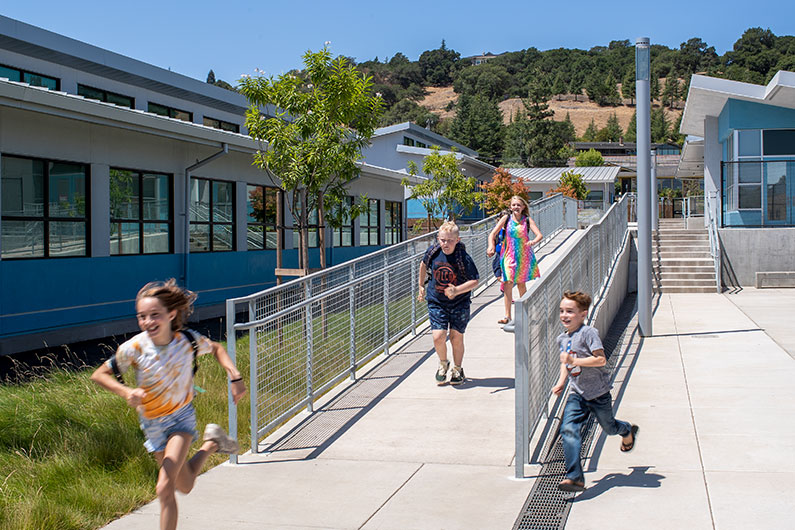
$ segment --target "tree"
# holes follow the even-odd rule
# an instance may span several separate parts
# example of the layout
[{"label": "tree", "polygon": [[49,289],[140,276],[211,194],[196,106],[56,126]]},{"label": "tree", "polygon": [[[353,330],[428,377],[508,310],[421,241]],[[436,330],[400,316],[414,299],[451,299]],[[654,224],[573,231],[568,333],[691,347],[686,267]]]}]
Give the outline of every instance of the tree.
[{"label": "tree", "polygon": [[495,64],[486,63],[475,66],[465,67],[458,75],[453,83],[455,92],[462,95],[466,94],[471,96],[480,95],[495,100],[503,97],[507,92],[512,80],[511,76],[505,68]]},{"label": "tree", "polygon": [[[482,193],[477,190],[477,180],[473,177],[466,177],[460,167],[457,152],[453,151],[442,155],[437,145],[423,161],[423,172],[427,179],[416,185],[411,186],[405,178],[401,184],[409,189],[410,193],[409,199],[419,200],[427,212],[429,227],[439,218],[453,220],[459,211],[468,212],[472,210],[477,202],[482,199]],[[412,176],[417,174],[417,167],[414,161],[409,161],[409,172]]]},{"label": "tree", "polygon": [[575,160],[575,167],[592,167],[604,165],[604,159],[601,153],[592,148],[587,151],[580,151]]},{"label": "tree", "polygon": [[656,75],[651,77],[650,84],[650,97],[651,101],[658,100],[660,99],[660,86],[659,79]]},{"label": "tree", "polygon": [[480,158],[494,161],[501,157],[505,138],[505,128],[501,111],[496,101],[481,95],[462,94],[459,98],[456,115],[451,124],[449,133],[452,139],[478,152]]},{"label": "tree", "polygon": [[527,200],[529,199],[529,191],[523,180],[520,179],[514,180],[509,171],[503,167],[499,167],[495,171],[490,182],[482,184],[483,194],[483,200],[482,207],[489,216],[500,212],[506,209],[512,196],[519,196]]},{"label": "tree", "polygon": [[596,141],[596,139],[598,132],[593,117],[582,137],[584,141],[588,142],[592,142]]},{"label": "tree", "polygon": [[622,81],[622,85],[621,92],[623,98],[631,100],[631,105],[634,105],[635,95],[635,78],[633,70],[628,70]]},{"label": "tree", "polygon": [[616,113],[614,112],[608,119],[605,129],[604,138],[605,139],[600,141],[617,142],[623,137],[623,131],[618,120]]},{"label": "tree", "polygon": [[442,40],[440,48],[433,50],[423,52],[420,56],[418,61],[422,76],[426,83],[433,86],[448,86],[452,83],[457,63],[460,57],[459,53],[446,48],[445,41]]},{"label": "tree", "polygon": [[[249,101],[245,124],[251,136],[263,146],[254,156],[254,164],[279,180],[280,187],[299,199],[287,202],[300,235],[299,269],[309,267],[307,212],[318,211],[319,225],[324,226],[325,210],[338,209],[355,217],[358,211],[347,204],[345,185],[360,173],[356,163],[361,157],[361,149],[367,145],[378,123],[383,105],[381,98],[372,92],[372,79],[362,75],[344,56],[333,59],[328,47],[316,52],[308,51],[303,57],[305,69],[300,77],[290,73],[277,77],[243,77],[240,81],[241,91]],[[267,117],[261,113],[260,108],[271,104],[276,110],[276,117]],[[321,249],[325,248],[324,230],[320,230]],[[325,252],[321,251],[321,267],[325,267]]]},{"label": "tree", "polygon": [[398,102],[382,116],[380,124],[384,126],[410,121],[425,127],[431,126],[438,122],[438,116],[409,99],[403,99]]},{"label": "tree", "polygon": [[559,101],[562,95],[566,94],[567,90],[567,86],[563,78],[563,74],[559,72],[555,78],[551,91],[554,96],[558,96]]},{"label": "tree", "polygon": [[669,124],[663,108],[656,108],[651,110],[650,117],[650,124],[651,142],[656,143],[664,143],[668,137],[669,131]]},{"label": "tree", "polygon": [[673,109],[675,104],[679,97],[679,80],[675,77],[676,73],[667,78],[662,94],[661,103],[663,106],[667,106],[671,109]]},{"label": "tree", "polygon": [[633,114],[627,127],[627,129],[624,137],[625,141],[630,142],[636,142],[637,136],[637,113],[633,111]]},{"label": "tree", "polygon": [[562,173],[561,178],[557,187],[550,189],[548,194],[561,193],[566,196],[579,200],[584,200],[588,193],[587,188],[582,179],[582,175],[577,173],[573,169]]},{"label": "tree", "polygon": [[216,80],[214,72],[212,69],[210,69],[207,76],[206,82],[209,84],[215,84]]}]

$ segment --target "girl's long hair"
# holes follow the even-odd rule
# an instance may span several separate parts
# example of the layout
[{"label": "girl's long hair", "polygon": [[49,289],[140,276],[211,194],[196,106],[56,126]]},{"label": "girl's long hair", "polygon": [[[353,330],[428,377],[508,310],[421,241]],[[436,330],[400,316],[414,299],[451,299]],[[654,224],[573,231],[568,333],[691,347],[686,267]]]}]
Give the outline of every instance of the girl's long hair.
[{"label": "girl's long hair", "polygon": [[168,311],[177,310],[176,316],[171,322],[171,327],[172,331],[178,331],[182,329],[193,309],[193,304],[197,297],[197,295],[191,291],[178,286],[175,279],[172,278],[164,282],[151,282],[142,287],[136,297],[136,303],[143,298],[151,297],[157,298]]}]

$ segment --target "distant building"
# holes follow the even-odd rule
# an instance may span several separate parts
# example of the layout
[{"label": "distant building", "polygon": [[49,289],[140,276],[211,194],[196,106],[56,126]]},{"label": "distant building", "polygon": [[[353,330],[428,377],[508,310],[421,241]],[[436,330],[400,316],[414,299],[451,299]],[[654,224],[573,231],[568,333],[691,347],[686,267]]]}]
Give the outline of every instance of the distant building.
[{"label": "distant building", "polygon": [[514,178],[522,180],[530,191],[530,199],[535,200],[542,197],[552,189],[558,186],[564,172],[572,171],[580,175],[588,190],[588,195],[583,203],[583,208],[606,211],[614,198],[615,181],[620,170],[618,166],[599,166],[597,167],[584,167],[522,168],[510,168],[509,171]]},{"label": "distant building", "polygon": [[465,57],[462,59],[469,61],[471,65],[479,65],[488,62],[493,59],[499,56],[494,54],[490,52],[484,52],[484,54],[480,55]]}]

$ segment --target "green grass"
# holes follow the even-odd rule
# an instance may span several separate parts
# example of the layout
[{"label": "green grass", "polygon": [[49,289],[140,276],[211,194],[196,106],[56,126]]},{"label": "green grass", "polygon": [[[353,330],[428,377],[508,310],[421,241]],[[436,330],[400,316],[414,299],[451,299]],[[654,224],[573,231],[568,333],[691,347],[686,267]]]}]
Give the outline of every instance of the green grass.
[{"label": "green grass", "polygon": [[[100,388],[89,379],[91,369],[79,371],[56,370],[29,383],[0,385],[0,529],[56,529],[61,530],[98,528],[154,499],[158,466],[145,449],[136,414],[123,399]],[[200,434],[206,423],[214,422],[227,426],[227,377],[212,356],[201,356],[196,383],[208,391],[194,398]],[[245,448],[249,443],[249,434],[245,426],[250,412],[246,398],[238,406],[240,444]],[[238,367],[244,375],[248,372],[247,341],[238,355]],[[209,468],[225,460],[226,455],[213,455],[204,467]]]}]

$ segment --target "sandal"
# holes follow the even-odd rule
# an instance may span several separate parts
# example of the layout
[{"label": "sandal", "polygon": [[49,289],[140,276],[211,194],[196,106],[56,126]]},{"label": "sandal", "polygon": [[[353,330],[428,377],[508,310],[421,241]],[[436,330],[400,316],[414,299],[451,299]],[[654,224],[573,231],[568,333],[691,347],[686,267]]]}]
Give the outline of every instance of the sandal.
[{"label": "sandal", "polygon": [[632,441],[629,443],[622,442],[620,450],[626,453],[632,451],[634,447],[636,441],[637,435],[639,428],[636,424],[631,426]]},{"label": "sandal", "polygon": [[505,317],[497,321],[498,324],[504,325],[510,322],[510,317]]}]

